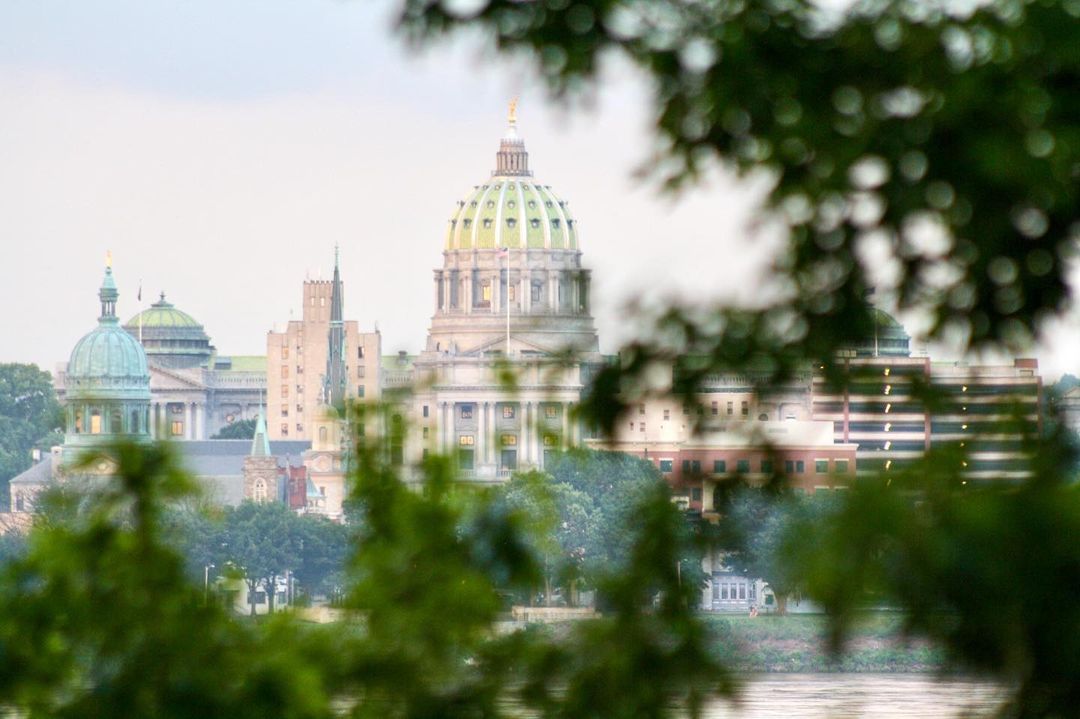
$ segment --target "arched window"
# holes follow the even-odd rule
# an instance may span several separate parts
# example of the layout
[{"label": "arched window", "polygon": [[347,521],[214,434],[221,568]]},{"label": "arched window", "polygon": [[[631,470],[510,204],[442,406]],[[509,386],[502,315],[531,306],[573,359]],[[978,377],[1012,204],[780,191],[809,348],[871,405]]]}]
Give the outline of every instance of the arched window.
[{"label": "arched window", "polygon": [[102,416],[99,409],[92,409],[90,416],[90,434],[100,434],[102,431]]},{"label": "arched window", "polygon": [[328,434],[326,426],[320,426],[318,433],[320,443],[325,443],[328,438]]},{"label": "arched window", "polygon": [[122,428],[123,420],[121,409],[114,409],[110,415],[109,433],[118,434],[123,432],[123,426]]},{"label": "arched window", "polygon": [[264,502],[267,498],[267,485],[265,479],[259,478],[255,480],[253,488],[253,499],[257,502]]},{"label": "arched window", "polygon": [[74,433],[78,434],[83,432],[83,412],[80,410],[73,410],[73,425]]}]

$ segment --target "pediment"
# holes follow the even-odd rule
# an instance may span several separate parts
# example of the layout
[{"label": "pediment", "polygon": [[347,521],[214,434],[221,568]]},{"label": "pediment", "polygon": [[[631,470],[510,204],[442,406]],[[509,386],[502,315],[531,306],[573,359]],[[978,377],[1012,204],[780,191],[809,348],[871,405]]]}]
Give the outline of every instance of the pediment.
[{"label": "pediment", "polygon": [[206,390],[206,384],[202,381],[201,370],[196,370],[197,374],[190,374],[182,370],[168,370],[163,368],[150,366],[150,385],[151,391],[185,390]]},{"label": "pediment", "polygon": [[[512,342],[516,349],[548,356],[555,354],[549,348],[541,346],[535,343],[515,337],[513,337]],[[467,355],[477,355],[497,349],[503,349],[505,352],[506,344],[506,337],[500,337],[488,341],[470,350]]]}]

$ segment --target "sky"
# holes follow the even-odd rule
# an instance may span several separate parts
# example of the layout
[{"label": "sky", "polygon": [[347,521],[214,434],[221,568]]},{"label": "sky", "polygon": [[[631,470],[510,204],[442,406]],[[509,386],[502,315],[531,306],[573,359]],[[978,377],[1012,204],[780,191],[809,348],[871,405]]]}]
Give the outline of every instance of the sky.
[{"label": "sky", "polygon": [[[330,278],[335,244],[340,246],[347,318],[382,332],[385,353],[420,350],[433,309],[432,270],[440,265],[444,231],[458,200],[490,174],[510,99],[519,96],[518,119],[536,177],[569,203],[578,223],[584,264],[594,271],[594,308],[603,350],[611,352],[634,333],[627,302],[657,303],[670,298],[752,301],[759,295],[775,239],[759,229],[761,186],[715,171],[699,186],[673,199],[639,173],[654,152],[646,83],[625,66],[609,62],[595,93],[567,105],[550,99],[526,65],[490,55],[479,37],[465,35],[418,53],[392,32],[393,2],[369,0],[6,0],[0,6],[0,242],[6,271],[0,286],[0,361],[27,361],[52,369],[95,323],[105,253],[111,250],[124,321],[165,291],[170,301],[199,320],[223,354],[264,354],[266,332],[298,315],[304,278]],[[1080,322],[1055,330],[1053,343],[1038,352],[1046,376],[1080,370]]]}]

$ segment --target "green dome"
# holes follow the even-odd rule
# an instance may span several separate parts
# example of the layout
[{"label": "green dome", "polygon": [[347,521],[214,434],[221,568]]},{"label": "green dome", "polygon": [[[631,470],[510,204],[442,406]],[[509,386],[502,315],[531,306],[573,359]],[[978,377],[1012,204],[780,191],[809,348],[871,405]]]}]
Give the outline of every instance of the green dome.
[{"label": "green dome", "polygon": [[124,326],[129,329],[137,329],[140,325],[144,330],[150,328],[189,328],[202,330],[203,326],[192,317],[165,300],[165,296],[162,292],[159,302],[154,303],[151,307],[133,316]]},{"label": "green dome", "polygon": [[108,396],[125,397],[149,396],[149,375],[146,354],[138,341],[120,327],[115,315],[116,289],[109,267],[101,289],[102,313],[97,327],[78,341],[73,349],[68,363],[65,382],[69,397],[93,396],[98,397]]},{"label": "green dome", "polygon": [[528,167],[528,157],[523,140],[517,136],[516,122],[513,117],[507,135],[502,139],[497,157],[497,166],[490,179],[478,185],[461,201],[450,220],[446,241],[447,251],[499,248],[578,250],[577,227],[566,203],[555,195],[549,186],[537,183]]}]

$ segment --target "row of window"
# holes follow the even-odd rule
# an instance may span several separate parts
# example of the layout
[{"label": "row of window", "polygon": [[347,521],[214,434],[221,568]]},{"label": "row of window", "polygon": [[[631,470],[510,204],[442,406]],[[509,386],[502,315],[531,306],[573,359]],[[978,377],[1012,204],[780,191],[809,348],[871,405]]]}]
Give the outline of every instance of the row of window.
[{"label": "row of window", "polygon": [[[785,475],[805,474],[806,469],[804,460],[785,460],[784,467]],[[697,475],[702,473],[702,464],[700,460],[682,460],[682,474]],[[845,474],[849,472],[849,461],[845,459],[834,459],[832,463],[834,473]],[[752,472],[750,459],[738,459],[735,463],[735,473],[746,474]],[[816,459],[814,463],[814,471],[818,474],[827,474],[830,470],[830,459]],[[763,474],[772,474],[774,470],[773,460],[763,459],[758,462],[758,471]],[[724,460],[714,460],[712,474],[728,474],[728,462]],[[661,473],[668,474],[673,472],[674,459],[659,459],[659,468]]]},{"label": "row of window", "polygon": [[[461,404],[459,407],[459,417],[464,420],[473,419],[474,415],[475,405],[471,404]],[[516,417],[516,405],[501,405],[501,415],[505,419],[512,419]],[[548,405],[543,407],[545,417],[549,419],[554,419],[558,417],[558,409],[556,406]],[[428,417],[428,408],[425,404],[423,408],[423,416]]]},{"label": "row of window", "polygon": [[[289,358],[290,347],[284,344],[281,348],[281,357],[283,360]],[[357,349],[357,359],[364,359],[365,355],[363,346],[359,346]],[[303,354],[303,345],[297,345],[296,350],[298,356]],[[302,373],[302,366],[297,365],[297,369],[298,373]],[[282,367],[283,371],[287,370],[287,367]]]}]

